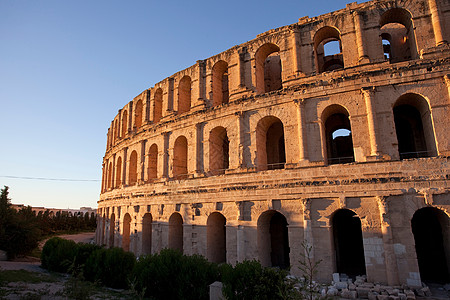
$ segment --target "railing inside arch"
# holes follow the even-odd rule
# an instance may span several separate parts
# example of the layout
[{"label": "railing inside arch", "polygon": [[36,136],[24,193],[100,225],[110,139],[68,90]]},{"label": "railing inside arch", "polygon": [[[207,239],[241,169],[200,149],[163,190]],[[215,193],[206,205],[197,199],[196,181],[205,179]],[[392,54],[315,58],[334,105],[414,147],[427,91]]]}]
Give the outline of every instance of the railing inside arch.
[{"label": "railing inside arch", "polygon": [[398,154],[400,154],[400,158],[401,160],[405,159],[409,159],[418,158],[428,157],[432,156],[432,155],[431,151],[417,151],[415,152],[402,152]]},{"label": "railing inside arch", "polygon": [[282,163],[277,163],[267,164],[267,170],[269,170],[284,169],[285,167],[285,162],[280,162]]},{"label": "railing inside arch", "polygon": [[350,157],[340,157],[328,158],[328,164],[340,164],[351,163],[355,161],[353,156],[348,156]]}]

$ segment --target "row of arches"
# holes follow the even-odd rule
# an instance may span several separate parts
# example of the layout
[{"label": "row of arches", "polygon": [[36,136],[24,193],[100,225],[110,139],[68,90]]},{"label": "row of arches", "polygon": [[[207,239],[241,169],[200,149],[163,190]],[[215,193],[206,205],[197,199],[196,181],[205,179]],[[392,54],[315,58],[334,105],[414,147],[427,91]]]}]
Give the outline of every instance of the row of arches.
[{"label": "row of arches", "polygon": [[[450,279],[447,261],[447,254],[450,250],[449,235],[449,224],[450,220],[444,212],[434,207],[425,207],[416,211],[411,220],[411,230],[414,237],[416,253],[421,279],[427,282],[439,282],[444,283]],[[353,277],[366,274],[366,265],[363,234],[360,217],[353,211],[349,209],[339,209],[332,214],[330,220],[333,257],[334,261],[334,271]],[[290,257],[289,226],[287,219],[280,211],[270,210],[261,214],[257,222],[258,258],[263,265],[288,269],[291,265]],[[206,256],[209,261],[219,263],[227,262],[227,220],[221,212],[213,212],[208,217],[206,223]],[[183,217],[175,211],[168,220],[168,247],[183,252],[184,239],[183,228]],[[142,220],[142,254],[152,254],[152,217],[151,213],[146,213]],[[130,239],[131,217],[127,212],[123,218],[121,247],[126,251],[130,251]],[[109,218],[110,228],[108,246],[112,247],[116,245],[114,240],[115,232],[115,217],[113,213]],[[105,226],[103,222],[103,237],[105,234]]]},{"label": "row of arches", "polygon": [[[393,63],[414,59],[418,57],[414,27],[411,13],[404,8],[391,8],[383,13],[379,19],[379,26],[381,41],[379,46],[384,54],[385,59]],[[254,90],[258,95],[282,89],[283,85],[283,64],[288,63],[281,59],[281,49],[275,42],[265,42],[254,52],[254,67],[255,71]],[[341,31],[337,27],[325,26],[317,30],[313,37],[314,64],[316,73],[320,73],[344,68],[346,60],[344,48],[347,46],[342,42]],[[222,59],[215,62],[211,68],[211,85],[210,102],[213,107],[228,103],[230,95],[229,62]],[[112,134],[108,145],[113,145],[120,139],[125,137],[129,130],[141,127],[144,123],[143,99],[139,99],[133,103],[134,118],[124,109],[117,119],[113,122],[111,130]],[[193,104],[192,95],[192,79],[190,75],[185,75],[180,78],[176,89],[177,101],[175,109],[179,114],[189,112]],[[154,89],[152,97],[152,117],[153,123],[159,123],[163,115],[163,89],[159,87]],[[358,49],[360,59],[368,56],[367,46],[359,44]],[[134,123],[129,129],[129,125],[133,119]],[[359,14],[355,14],[358,18],[362,18]],[[241,79],[238,84],[243,84]]]},{"label": "row of arches", "polygon": [[[433,125],[428,102],[421,95],[409,93],[398,98],[393,107],[393,113],[400,159],[406,159],[428,157],[437,155]],[[114,162],[107,163],[104,178],[104,189],[111,189],[126,185],[134,185],[140,180],[151,182],[161,176],[160,168],[161,150],[155,142],[146,150],[145,158],[141,158],[137,150],[133,150],[129,156],[126,169],[124,159],[120,154]],[[321,117],[324,135],[324,159],[328,165],[354,162],[355,158],[351,125],[349,113],[343,106],[335,104],[325,108]],[[257,124],[256,138],[257,166],[259,170],[281,169],[285,167],[286,161],[286,140],[283,122],[279,118],[272,116],[263,117]],[[219,126],[212,129],[207,136],[209,154],[207,158],[209,164],[208,175],[217,175],[224,174],[230,167],[230,138],[226,128]],[[188,139],[182,135],[177,137],[174,143],[172,155],[172,177],[176,179],[187,179],[189,172],[189,150]],[[142,161],[146,161],[144,171],[137,170]],[[138,174],[142,175],[138,179]]]}]

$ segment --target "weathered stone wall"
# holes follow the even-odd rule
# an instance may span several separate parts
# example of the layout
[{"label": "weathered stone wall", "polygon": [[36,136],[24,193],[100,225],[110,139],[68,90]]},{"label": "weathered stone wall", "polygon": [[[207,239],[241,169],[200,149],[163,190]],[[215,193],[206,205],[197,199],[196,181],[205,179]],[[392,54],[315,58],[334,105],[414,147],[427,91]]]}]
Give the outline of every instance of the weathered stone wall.
[{"label": "weathered stone wall", "polygon": [[[418,265],[437,263],[446,267],[440,278],[447,276],[450,264],[450,190],[449,186],[450,166],[450,111],[449,46],[450,2],[441,0],[423,1],[371,1],[361,4],[351,3],[344,9],[314,18],[304,17],[297,23],[260,34],[253,40],[202,61],[163,80],[137,96],[120,110],[109,127],[106,153],[103,162],[103,180],[98,212],[97,243],[122,247],[137,254],[155,253],[166,247],[181,248],[185,254],[202,254],[212,261],[234,263],[248,259],[257,259],[267,266],[292,266],[291,271],[299,275],[298,262],[303,252],[302,242],[312,246],[314,259],[321,259],[319,279],[327,283],[334,272],[365,273],[369,281],[418,286],[422,277],[431,278],[427,270]],[[429,220],[436,221],[442,234],[436,238],[444,256],[430,262],[421,236]],[[339,53],[328,54],[324,46],[329,40],[339,43]],[[355,231],[356,242],[342,235],[345,226]],[[353,252],[363,263],[349,263],[346,257]]]}]

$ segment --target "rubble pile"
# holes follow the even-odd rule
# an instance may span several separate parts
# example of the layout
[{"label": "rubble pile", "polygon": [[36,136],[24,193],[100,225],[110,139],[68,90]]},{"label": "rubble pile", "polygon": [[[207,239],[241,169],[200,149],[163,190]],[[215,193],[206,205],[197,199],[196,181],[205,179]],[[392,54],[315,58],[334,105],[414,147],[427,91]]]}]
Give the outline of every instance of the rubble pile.
[{"label": "rubble pile", "polygon": [[415,300],[417,296],[426,297],[431,296],[430,288],[424,285],[420,288],[412,288],[406,285],[396,286],[388,286],[381,284],[367,282],[367,279],[365,275],[361,276],[356,276],[355,281],[344,274],[334,273],[332,284],[322,289],[321,292],[322,296],[338,296],[347,299],[358,299],[381,300]]}]

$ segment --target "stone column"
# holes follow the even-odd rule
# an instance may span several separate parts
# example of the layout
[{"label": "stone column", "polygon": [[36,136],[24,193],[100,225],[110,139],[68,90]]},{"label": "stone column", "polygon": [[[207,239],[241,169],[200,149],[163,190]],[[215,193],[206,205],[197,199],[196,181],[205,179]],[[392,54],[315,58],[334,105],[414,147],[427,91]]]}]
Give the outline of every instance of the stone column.
[{"label": "stone column", "polygon": [[[301,199],[303,211],[303,216],[304,236],[304,242],[306,247],[313,247],[314,243],[313,235],[312,230],[312,222],[310,214],[311,212],[311,199],[307,198],[303,198],[305,199]],[[310,253],[314,256],[314,250]]]},{"label": "stone column", "polygon": [[112,189],[116,188],[115,181],[116,165],[115,167],[116,159],[116,154],[113,155],[112,164],[112,170],[111,181],[112,181],[111,183],[111,187]]},{"label": "stone column", "polygon": [[298,41],[300,40],[300,36],[299,29],[295,27],[291,29],[291,42],[292,46],[293,66],[293,70],[295,75],[301,72],[301,58],[300,47],[298,47]]},{"label": "stone column", "polygon": [[439,11],[436,0],[428,0],[429,8],[430,6],[431,18],[432,24],[435,38],[435,42],[436,46],[442,45],[443,44],[447,44],[447,41],[444,39],[443,34],[443,30],[441,21],[441,17]]},{"label": "stone column", "polygon": [[299,163],[308,159],[307,145],[304,132],[304,123],[305,119],[304,115],[304,107],[305,99],[298,99],[300,100],[295,100],[295,102],[297,106],[297,118],[298,128],[299,150]]},{"label": "stone column", "polygon": [[363,22],[361,14],[361,12],[357,11],[353,11],[353,18],[355,29],[356,39],[358,54],[358,60],[360,64],[363,63],[368,63],[369,59],[366,51],[365,44],[363,36]]},{"label": "stone column", "polygon": [[106,177],[107,179],[105,169],[105,163],[103,163],[102,166],[102,174],[101,189],[101,193],[103,193],[106,189],[105,190],[106,182]]},{"label": "stone column", "polygon": [[163,137],[163,154],[162,164],[163,162],[162,169],[162,177],[164,178],[168,178],[169,176],[169,141],[170,133],[168,132],[164,132],[166,133],[162,133]]},{"label": "stone column", "polygon": [[[245,113],[241,111],[237,112],[235,112],[236,120],[236,126],[238,143],[237,156],[237,160],[231,160],[230,158],[230,163],[234,161],[237,164],[229,166],[233,169],[238,168],[244,168],[245,166],[244,153],[244,137],[242,125],[242,120],[244,116]],[[233,153],[237,153],[234,150]]]},{"label": "stone column", "polygon": [[126,177],[127,165],[127,153],[128,147],[125,147],[124,150],[123,163],[122,178],[122,183],[124,186],[128,184],[128,178]]},{"label": "stone column", "polygon": [[387,197],[379,196],[377,199],[379,211],[380,213],[381,229],[383,237],[383,243],[385,254],[386,276],[387,281],[388,285],[399,285],[398,270],[397,261],[394,249],[392,231],[390,225],[391,222],[389,217],[388,208]]},{"label": "stone column", "polygon": [[244,47],[237,50],[238,52],[238,61],[239,79],[239,88],[244,89],[246,88],[245,81],[245,65],[244,67],[245,56],[247,49]]},{"label": "stone column", "polygon": [[140,163],[140,181],[142,182],[146,182],[148,179],[148,172],[145,172],[146,162],[146,158],[145,160],[146,154],[146,150],[145,152],[146,144],[147,140],[142,140],[141,143],[141,153],[140,158],[141,156]]},{"label": "stone column", "polygon": [[444,79],[447,87],[448,93],[448,99],[450,103],[450,74],[446,74],[445,76],[444,74]]},{"label": "stone column", "polygon": [[195,159],[194,157],[195,163],[195,168],[194,173],[195,171],[196,176],[198,176],[203,173],[204,169],[204,165],[203,163],[204,159],[203,154],[204,153],[203,148],[203,144],[204,140],[203,133],[204,122],[202,122],[195,125]]},{"label": "stone column", "polygon": [[197,85],[198,91],[198,97],[196,100],[196,102],[191,105],[191,108],[195,106],[203,106],[205,98],[206,100],[205,93],[206,89],[205,80],[205,75],[206,61],[204,60],[199,60],[197,61],[198,79],[198,87]]},{"label": "stone column", "polygon": [[379,152],[377,134],[376,111],[376,107],[374,103],[374,97],[375,87],[369,87],[367,88],[362,88],[361,91],[364,97],[366,108],[368,126],[371,152],[370,153],[371,156],[377,156],[380,154]]}]

